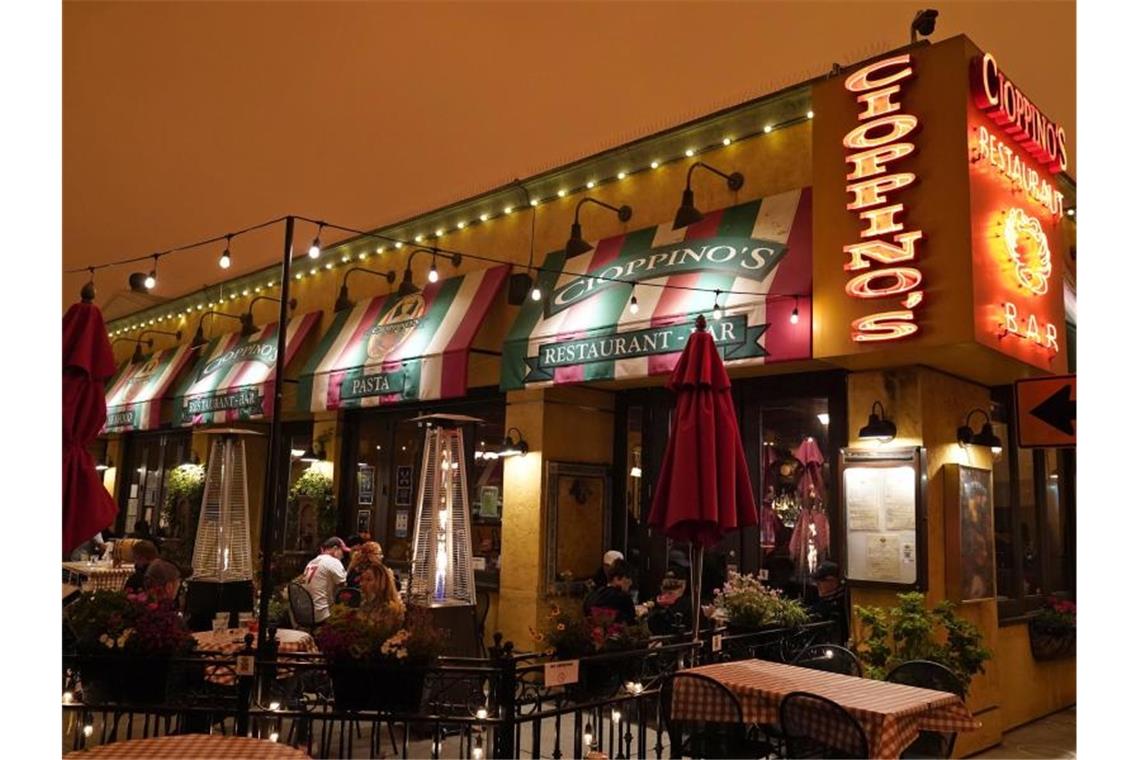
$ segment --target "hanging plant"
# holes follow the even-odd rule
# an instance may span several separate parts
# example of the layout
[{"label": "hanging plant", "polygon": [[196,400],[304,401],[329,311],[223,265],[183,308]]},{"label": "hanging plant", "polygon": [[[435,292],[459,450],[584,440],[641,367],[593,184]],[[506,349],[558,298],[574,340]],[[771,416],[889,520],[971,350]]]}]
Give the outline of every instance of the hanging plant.
[{"label": "hanging plant", "polygon": [[290,524],[296,525],[300,509],[300,501],[304,499],[310,500],[317,505],[317,531],[321,537],[327,537],[335,534],[337,527],[337,513],[333,496],[333,479],[317,468],[310,468],[301,475],[289,490],[289,516]]}]

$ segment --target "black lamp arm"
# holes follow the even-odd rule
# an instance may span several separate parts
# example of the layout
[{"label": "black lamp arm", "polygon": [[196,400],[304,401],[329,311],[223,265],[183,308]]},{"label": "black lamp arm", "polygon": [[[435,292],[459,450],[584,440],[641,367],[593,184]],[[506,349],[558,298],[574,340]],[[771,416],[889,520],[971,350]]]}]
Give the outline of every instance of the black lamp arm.
[{"label": "black lamp arm", "polygon": [[992,421],[988,412],[981,408],[974,408],[966,416],[964,423],[965,427],[971,427],[970,420],[975,413],[980,413],[984,416],[986,424],[992,422]]},{"label": "black lamp arm", "polygon": [[[258,301],[265,300],[280,303],[280,299],[272,296],[263,295],[259,295],[250,300],[247,312],[247,314],[252,314],[253,307]],[[291,298],[288,303],[290,309],[295,309],[297,305],[297,301],[296,298]]]},{"label": "black lamp arm", "polygon": [[161,335],[175,338],[176,341],[180,341],[182,337],[182,331],[178,330],[175,332],[164,331],[160,330],[148,329],[139,333],[140,338],[144,335],[150,334],[155,335]]},{"label": "black lamp arm", "polygon": [[577,204],[575,208],[574,223],[579,224],[579,213],[582,206],[587,203],[592,203],[610,210],[616,213],[621,221],[628,221],[632,215],[632,209],[629,205],[624,205],[619,208],[591,197],[587,196],[581,199]]},{"label": "black lamp arm", "polygon": [[412,258],[418,253],[427,253],[432,255],[433,257],[440,256],[450,260],[453,266],[458,267],[462,262],[462,254],[458,253],[445,254],[440,252],[437,248],[421,248],[413,249],[409,255],[406,264],[406,269],[410,271]]},{"label": "black lamp arm", "polygon": [[145,340],[140,337],[139,338],[125,337],[116,338],[111,341],[112,345],[119,342],[130,342],[139,345],[145,344],[149,347],[153,346],[153,340]]},{"label": "black lamp arm", "polygon": [[879,413],[880,419],[886,419],[886,415],[884,406],[879,400],[875,400],[872,405],[871,413],[874,414],[877,407]]},{"label": "black lamp arm", "polygon": [[691,180],[693,172],[698,168],[703,168],[719,176],[727,181],[731,190],[738,190],[743,186],[744,180],[743,175],[738,172],[728,174],[702,161],[697,161],[690,166],[687,173],[686,190],[691,190]]},{"label": "black lamp arm", "polygon": [[364,267],[354,266],[347,270],[342,278],[341,289],[345,288],[347,284],[347,280],[350,275],[355,272],[362,272],[385,278],[389,284],[395,283],[396,275],[395,270],[390,270],[385,272],[369,269]]}]

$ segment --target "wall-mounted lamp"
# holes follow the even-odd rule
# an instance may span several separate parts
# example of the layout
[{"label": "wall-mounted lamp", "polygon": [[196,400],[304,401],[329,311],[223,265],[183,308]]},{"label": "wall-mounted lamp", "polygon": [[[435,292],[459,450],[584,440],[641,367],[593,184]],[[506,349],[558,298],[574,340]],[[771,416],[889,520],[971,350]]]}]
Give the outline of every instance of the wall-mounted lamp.
[{"label": "wall-mounted lamp", "polygon": [[320,453],[316,453],[314,445],[310,445],[299,457],[300,461],[307,463],[313,463],[325,461],[325,455],[323,451]]},{"label": "wall-mounted lamp", "polygon": [[349,275],[355,272],[362,272],[385,278],[389,285],[395,284],[396,274],[394,270],[390,270],[387,272],[382,272],[362,267],[352,267],[345,272],[336,302],[335,301],[334,311],[338,312],[351,307],[353,305],[348,295],[347,282]]},{"label": "wall-mounted lamp", "polygon": [[[525,456],[529,451],[529,447],[521,432],[518,428],[513,427],[509,428],[503,440],[502,446],[497,455],[501,458],[516,456]],[[512,431],[518,434],[517,438],[512,438],[511,433]]]},{"label": "wall-mounted lamp", "polygon": [[592,245],[583,239],[579,219],[579,212],[584,203],[592,203],[615,212],[622,223],[627,222],[631,219],[633,211],[629,205],[623,205],[619,208],[587,196],[582,198],[576,205],[574,219],[571,228],[570,236],[565,247],[565,251],[568,258],[588,252],[593,249]]},{"label": "wall-mounted lamp", "polygon": [[205,318],[211,315],[220,316],[237,320],[244,329],[245,321],[241,317],[226,313],[213,310],[208,310],[203,313],[199,320],[197,328],[190,347],[194,348],[205,345],[208,341],[204,338],[203,323]]},{"label": "wall-mounted lamp", "polygon": [[124,337],[122,338],[117,338],[112,341],[112,345],[119,342],[131,342],[135,343],[135,349],[131,358],[131,363],[140,363],[146,360],[142,351],[142,345],[146,343],[148,350],[153,346],[153,340],[143,340],[141,338],[134,338]]},{"label": "wall-mounted lamp", "polygon": [[[148,329],[140,332],[138,337],[141,338],[146,335],[160,335],[174,338],[176,342],[182,340],[182,331],[180,330],[173,332],[152,329]],[[153,345],[153,341],[148,341],[148,345]]]},{"label": "wall-mounted lamp", "polygon": [[[957,439],[960,446],[976,445],[989,447],[995,456],[1000,454],[1002,450],[1002,441],[994,432],[992,423],[988,412],[980,408],[975,408],[967,414],[963,425],[957,429]],[[970,424],[971,417],[977,413],[982,414],[985,420],[982,425],[980,432],[974,433]]]},{"label": "wall-mounted lamp", "polygon": [[886,443],[894,439],[897,433],[896,425],[886,417],[885,410],[881,402],[875,400],[866,425],[859,430],[858,437],[862,440],[876,440],[882,443]]},{"label": "wall-mounted lamp", "polygon": [[[253,334],[257,329],[254,323],[252,312],[254,306],[258,301],[265,300],[280,303],[280,299],[270,296],[260,295],[251,299],[247,311],[238,318],[241,320],[242,327],[240,332],[242,336],[248,336]],[[290,311],[294,310],[297,306],[297,302],[295,298],[291,298],[288,304]]]},{"label": "wall-mounted lamp", "polygon": [[910,30],[910,40],[912,45],[916,42],[919,35],[927,37],[933,34],[939,12],[934,9],[924,9],[917,12],[911,23]]},{"label": "wall-mounted lamp", "polygon": [[413,281],[411,267],[412,260],[417,253],[427,253],[432,255],[432,263],[429,273],[429,281],[434,282],[438,281],[439,276],[436,266],[436,260],[441,255],[452,263],[453,267],[458,267],[462,262],[462,254],[458,253],[448,254],[440,254],[437,248],[417,248],[410,253],[407,260],[403,278],[397,292],[402,297],[416,293],[419,289]]},{"label": "wall-mounted lamp", "polygon": [[110,465],[107,463],[105,458],[96,462],[95,466],[95,470],[99,472],[103,472],[110,469]]},{"label": "wall-mounted lamp", "polygon": [[697,161],[688,170],[686,186],[683,192],[682,201],[676,213],[673,229],[677,230],[703,220],[703,214],[695,205],[691,182],[693,171],[699,167],[703,168],[725,179],[730,190],[737,191],[742,188],[745,180],[743,175],[739,172],[727,174],[703,162]]}]

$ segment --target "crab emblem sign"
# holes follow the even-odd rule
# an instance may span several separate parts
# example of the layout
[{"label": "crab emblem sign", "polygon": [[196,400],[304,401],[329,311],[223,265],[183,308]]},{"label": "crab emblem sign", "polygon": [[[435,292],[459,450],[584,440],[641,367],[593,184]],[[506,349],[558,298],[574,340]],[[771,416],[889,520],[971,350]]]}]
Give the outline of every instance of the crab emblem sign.
[{"label": "crab emblem sign", "polygon": [[1048,291],[1049,279],[1052,272],[1052,264],[1048,240],[1039,220],[1029,215],[1019,208],[1011,208],[1007,214],[1003,232],[1006,250],[1014,266],[1018,282],[1036,295],[1043,295]]}]

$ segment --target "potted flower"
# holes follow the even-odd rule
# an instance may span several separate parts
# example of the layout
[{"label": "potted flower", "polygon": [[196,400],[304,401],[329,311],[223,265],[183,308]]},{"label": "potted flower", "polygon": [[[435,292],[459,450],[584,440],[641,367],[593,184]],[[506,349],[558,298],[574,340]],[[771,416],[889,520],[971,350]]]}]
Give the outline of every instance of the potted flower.
[{"label": "potted flower", "polygon": [[65,618],[74,636],[81,682],[85,701],[94,704],[109,702],[144,704],[164,701],[168,692],[178,687],[172,680],[175,676],[186,676],[185,668],[175,668],[172,659],[186,655],[194,649],[195,642],[183,618],[171,604],[155,600],[144,593],[133,594],[117,591],[100,590],[83,596],[69,607]]},{"label": "potted flower", "polygon": [[442,651],[443,641],[440,633],[432,624],[426,610],[411,608],[405,616],[394,606],[377,610],[364,610],[336,604],[329,619],[316,633],[316,642],[325,656],[337,707],[346,710],[377,710],[399,712],[414,712],[419,708],[427,671]]},{"label": "potted flower", "polygon": [[648,646],[650,632],[643,618],[632,624],[624,624],[616,621],[614,612],[597,608],[590,615],[582,616],[569,613],[555,605],[551,608],[545,633],[531,629],[532,637],[548,656],[552,656],[559,660],[579,660],[579,681],[568,690],[581,698],[616,689],[623,682],[637,679],[636,669],[638,661],[634,656],[627,658],[608,658],[595,662],[590,661],[591,655],[642,650]]},{"label": "potted flower", "polygon": [[1058,659],[1073,656],[1076,652],[1076,603],[1049,596],[1045,608],[1029,620],[1029,631],[1031,650],[1035,659],[1040,660]]},{"label": "potted flower", "polygon": [[725,624],[731,632],[749,632],[767,628],[794,628],[809,622],[808,612],[799,601],[785,598],[779,590],[766,587],[757,576],[730,571],[723,588],[714,590],[712,617],[715,621]]}]

